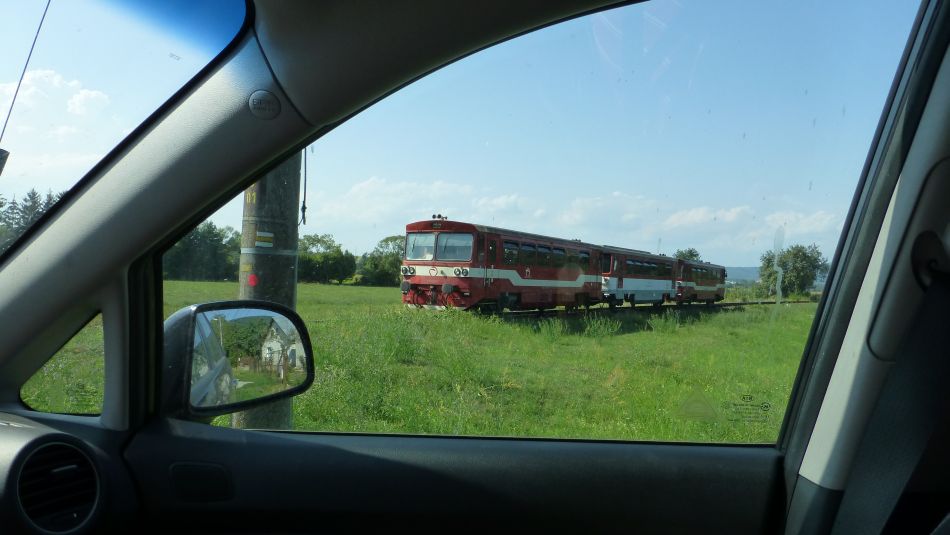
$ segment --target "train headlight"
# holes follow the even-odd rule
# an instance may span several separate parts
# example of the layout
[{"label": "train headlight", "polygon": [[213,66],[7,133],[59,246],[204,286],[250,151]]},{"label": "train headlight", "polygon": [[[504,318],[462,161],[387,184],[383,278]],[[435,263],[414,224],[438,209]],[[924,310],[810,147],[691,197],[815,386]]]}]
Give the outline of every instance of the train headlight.
[{"label": "train headlight", "polygon": [[407,275],[409,274],[409,270],[408,267],[404,266],[402,266],[401,269],[401,271],[403,275]]},{"label": "train headlight", "polygon": [[462,276],[468,276],[469,272],[470,271],[466,268],[462,268],[461,271]]},{"label": "train headlight", "polygon": [[414,275],[416,272],[415,267],[413,266],[409,266],[408,269],[408,271],[410,275]]},{"label": "train headlight", "polygon": [[461,275],[462,271],[460,268],[455,268],[454,271],[455,276],[457,277]]}]

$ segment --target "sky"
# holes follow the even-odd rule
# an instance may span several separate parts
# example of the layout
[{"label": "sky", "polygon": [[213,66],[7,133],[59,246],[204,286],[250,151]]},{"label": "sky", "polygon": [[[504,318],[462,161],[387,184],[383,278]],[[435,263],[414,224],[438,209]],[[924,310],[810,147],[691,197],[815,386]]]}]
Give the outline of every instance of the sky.
[{"label": "sky", "polygon": [[[696,247],[706,260],[729,266],[758,266],[761,254],[772,247],[816,243],[828,258],[832,255],[917,9],[913,1],[769,2],[666,0],[620,8],[543,29],[485,50],[446,67],[389,96],[315,142],[307,151],[307,221],[300,234],[329,234],[353,253],[367,252],[383,237],[403,233],[406,224],[439,213],[458,220],[670,254],[678,248]],[[53,1],[2,147],[12,152],[0,184],[3,197],[21,196],[29,188],[58,191],[71,186],[103,155],[202,66],[226,40],[226,28],[195,42],[187,29],[170,34],[111,3]],[[0,22],[0,47],[9,52],[0,67],[0,111],[4,112],[44,4],[22,0],[0,0],[0,10],[17,14]],[[241,228],[241,203],[236,199],[211,216],[216,224]]]}]

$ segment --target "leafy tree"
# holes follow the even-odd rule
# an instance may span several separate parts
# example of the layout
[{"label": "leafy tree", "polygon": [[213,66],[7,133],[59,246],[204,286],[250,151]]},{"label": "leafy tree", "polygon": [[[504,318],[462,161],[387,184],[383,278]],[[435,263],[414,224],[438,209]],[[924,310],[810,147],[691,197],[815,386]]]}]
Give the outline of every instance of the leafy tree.
[{"label": "leafy tree", "polygon": [[769,294],[774,294],[778,275],[776,265],[781,268],[782,274],[781,288],[784,295],[795,293],[804,293],[811,289],[819,275],[825,275],[829,268],[827,259],[823,257],[820,250],[816,244],[806,246],[798,244],[779,251],[776,263],[776,255],[774,250],[768,251],[761,256],[760,278],[762,284]]},{"label": "leafy tree", "polygon": [[400,282],[400,267],[402,262],[405,239],[401,234],[385,238],[379,242],[372,252],[364,255],[361,259],[358,271],[362,276],[362,282],[369,285],[386,286],[398,286]]},{"label": "leafy tree", "polygon": [[314,282],[327,283],[333,280],[340,282],[354,275],[356,271],[356,259],[354,255],[337,244],[331,235],[327,234],[319,235],[314,234],[301,237],[298,242],[299,253],[298,260],[298,280],[306,282]]},{"label": "leafy tree", "polygon": [[700,253],[694,248],[691,247],[686,249],[679,249],[675,252],[673,256],[678,259],[694,261],[700,261],[701,257]]},{"label": "leafy tree", "polygon": [[165,279],[190,280],[236,280],[240,251],[240,233],[228,226],[218,228],[211,221],[206,221],[194,229],[173,246],[163,257]]},{"label": "leafy tree", "polygon": [[272,320],[260,317],[252,317],[236,319],[231,321],[214,321],[218,318],[212,317],[211,322],[215,336],[220,336],[224,341],[224,348],[232,365],[236,367],[241,359],[248,358],[255,360],[260,360],[262,344],[266,338]]},{"label": "leafy tree", "polygon": [[331,251],[341,249],[341,246],[335,242],[334,238],[329,234],[313,234],[300,237],[298,241],[298,248],[300,252],[317,253],[322,253]]}]

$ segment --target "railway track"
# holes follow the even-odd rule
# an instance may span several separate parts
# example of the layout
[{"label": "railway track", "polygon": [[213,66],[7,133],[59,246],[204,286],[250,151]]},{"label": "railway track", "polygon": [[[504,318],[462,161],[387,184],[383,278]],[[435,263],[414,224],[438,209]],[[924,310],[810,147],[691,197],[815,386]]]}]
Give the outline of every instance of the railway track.
[{"label": "railway track", "polygon": [[[613,309],[602,303],[592,306],[587,310],[581,309],[571,312],[561,308],[555,309],[506,311],[500,315],[504,317],[550,317],[582,315],[586,313],[603,314],[646,313],[657,313],[666,310],[678,310],[686,312],[700,312],[706,310],[737,308],[748,306],[773,305],[779,304],[775,301],[758,300],[760,301],[732,302],[720,302],[712,304],[695,303],[686,305],[666,304],[658,307],[650,305],[626,306],[618,306]],[[783,300],[780,304],[804,304],[812,302],[805,300]]]}]

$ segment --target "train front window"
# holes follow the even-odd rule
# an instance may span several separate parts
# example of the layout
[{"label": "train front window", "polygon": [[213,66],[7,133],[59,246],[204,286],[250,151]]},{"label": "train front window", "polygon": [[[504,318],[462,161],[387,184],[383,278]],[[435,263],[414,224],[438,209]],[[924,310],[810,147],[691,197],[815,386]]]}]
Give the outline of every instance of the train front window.
[{"label": "train front window", "polygon": [[471,259],[473,244],[473,235],[465,233],[439,233],[437,241],[438,245],[437,248],[436,259],[444,261],[467,261]]},{"label": "train front window", "polygon": [[433,259],[435,247],[435,233],[409,233],[406,241],[405,258],[408,260],[429,260]]}]

